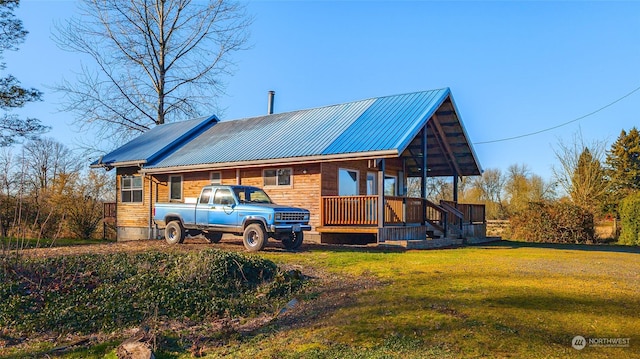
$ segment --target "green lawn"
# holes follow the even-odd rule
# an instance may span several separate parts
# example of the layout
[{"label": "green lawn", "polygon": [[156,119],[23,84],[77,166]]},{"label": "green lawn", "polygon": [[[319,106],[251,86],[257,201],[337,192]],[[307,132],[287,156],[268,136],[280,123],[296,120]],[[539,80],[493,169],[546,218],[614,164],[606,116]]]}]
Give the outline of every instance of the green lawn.
[{"label": "green lawn", "polygon": [[[210,352],[209,357],[228,355],[247,358],[264,357],[355,358],[422,357],[521,357],[525,358],[564,357],[623,358],[640,357],[640,250],[636,248],[608,246],[545,245],[503,241],[488,245],[446,250],[394,252],[320,249],[299,253],[264,254],[278,263],[321,268],[340,275],[372,278],[379,283],[370,289],[353,288],[353,299],[308,323],[293,325],[234,342]],[[578,334],[586,338],[630,338],[629,347],[619,348],[586,346],[581,352],[571,347],[571,339]],[[323,295],[314,300],[324,300]]]}]

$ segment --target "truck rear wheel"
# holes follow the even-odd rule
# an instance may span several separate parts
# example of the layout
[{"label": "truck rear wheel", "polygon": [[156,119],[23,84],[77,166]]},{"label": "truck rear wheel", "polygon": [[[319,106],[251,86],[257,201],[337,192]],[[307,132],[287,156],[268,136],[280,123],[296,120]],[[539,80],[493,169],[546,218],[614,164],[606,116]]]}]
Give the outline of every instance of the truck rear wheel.
[{"label": "truck rear wheel", "polygon": [[245,228],[243,238],[243,242],[245,247],[249,252],[253,252],[261,250],[265,247],[267,240],[268,240],[266,232],[262,225],[255,223],[249,225]]},{"label": "truck rear wheel", "polygon": [[165,240],[168,244],[172,244],[183,243],[186,236],[186,233],[180,221],[172,221],[167,224],[165,231]]},{"label": "truck rear wheel", "polygon": [[303,236],[304,236],[302,231],[298,231],[300,232],[293,232],[282,238],[282,242],[286,249],[290,250],[294,250],[298,248],[302,245],[303,241]]},{"label": "truck rear wheel", "polygon": [[218,232],[203,232],[204,236],[210,244],[211,243],[217,243],[221,241],[222,237],[222,233]]}]

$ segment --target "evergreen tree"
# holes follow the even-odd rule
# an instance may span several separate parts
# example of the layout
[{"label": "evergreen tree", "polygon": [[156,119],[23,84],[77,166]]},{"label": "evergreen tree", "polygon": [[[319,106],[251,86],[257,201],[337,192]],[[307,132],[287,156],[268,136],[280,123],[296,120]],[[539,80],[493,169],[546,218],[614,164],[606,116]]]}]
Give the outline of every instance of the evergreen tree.
[{"label": "evergreen tree", "polygon": [[624,129],[616,141],[612,144],[611,148],[607,153],[606,162],[608,166],[608,174],[611,181],[614,200],[615,202],[639,190],[640,188],[640,133],[636,127],[634,127],[627,133]]},{"label": "evergreen tree", "polygon": [[603,196],[605,195],[607,187],[604,170],[599,160],[593,156],[588,147],[585,147],[579,157],[571,179],[570,196],[573,202],[577,205],[587,209],[595,214],[602,203]]},{"label": "evergreen tree", "polygon": [[[0,117],[0,146],[6,146],[16,142],[16,137],[29,137],[43,133],[48,128],[41,124],[39,120],[34,118],[21,118],[18,115],[10,113],[11,109],[23,107],[28,102],[41,100],[42,93],[34,88],[23,88],[15,77],[9,74],[0,77],[0,109],[4,112]],[[2,59],[2,55],[5,50],[9,50],[14,51],[18,49],[18,45],[23,42],[27,32],[23,27],[21,20],[15,18],[13,12],[19,5],[19,0],[0,0],[0,59]],[[6,66],[4,62],[0,62],[0,70],[5,70]]]}]

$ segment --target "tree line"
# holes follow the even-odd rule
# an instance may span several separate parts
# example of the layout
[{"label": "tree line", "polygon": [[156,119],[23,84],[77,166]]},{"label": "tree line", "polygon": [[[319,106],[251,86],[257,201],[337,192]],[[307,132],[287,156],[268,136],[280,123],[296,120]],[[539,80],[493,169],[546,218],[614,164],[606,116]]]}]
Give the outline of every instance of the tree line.
[{"label": "tree line", "polygon": [[[515,224],[526,227],[517,232],[522,236],[534,236],[533,240],[551,240],[552,232],[557,237],[564,237],[568,227],[574,232],[580,230],[581,235],[565,241],[587,242],[596,240],[593,233],[594,222],[605,218],[620,221],[620,241],[629,244],[640,244],[638,236],[640,229],[640,134],[637,127],[627,130],[622,130],[616,141],[607,148],[604,142],[587,143],[579,136],[568,142],[560,142],[555,150],[557,164],[553,169],[553,176],[549,181],[531,172],[525,164],[513,164],[504,172],[499,169],[488,169],[479,177],[461,178],[458,187],[459,202],[486,204],[486,219],[495,220],[515,219]],[[449,180],[435,178],[428,181],[427,186],[429,196],[432,200],[449,199],[453,197],[453,186]],[[540,213],[548,212],[548,218],[539,218]],[[548,227],[561,226],[556,232]],[[419,189],[419,183],[412,186]],[[411,182],[408,187],[411,194]]]},{"label": "tree line", "polygon": [[103,216],[103,201],[112,199],[114,195],[112,174],[101,171],[88,171],[85,157],[74,153],[64,145],[50,138],[37,138],[24,143],[20,149],[6,147],[0,150],[0,232],[3,237],[47,239],[70,238],[92,238],[100,227]]}]

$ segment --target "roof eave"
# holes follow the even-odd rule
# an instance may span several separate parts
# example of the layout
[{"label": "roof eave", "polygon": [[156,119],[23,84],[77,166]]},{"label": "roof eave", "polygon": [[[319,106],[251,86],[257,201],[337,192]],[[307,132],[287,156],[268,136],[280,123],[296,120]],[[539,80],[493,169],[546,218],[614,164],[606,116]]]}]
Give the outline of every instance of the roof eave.
[{"label": "roof eave", "polygon": [[450,93],[449,96],[450,100],[459,122],[464,136],[469,147],[471,155],[477,167],[478,171],[478,175],[482,175],[483,171],[484,172],[480,163],[472,143],[469,137],[457,107],[453,97]]},{"label": "roof eave", "polygon": [[106,168],[108,169],[120,167],[143,167],[147,162],[146,160],[142,159],[138,160],[134,160],[118,162],[102,163],[104,162],[95,162],[90,165],[90,168]]},{"label": "roof eave", "polygon": [[141,172],[147,174],[175,173],[184,172],[193,172],[207,170],[234,169],[267,166],[271,166],[285,164],[290,165],[309,164],[313,163],[343,161],[344,159],[352,160],[375,159],[399,157],[397,150],[394,149],[390,150],[386,150],[357,153],[344,153],[340,154],[324,155],[270,159],[231,162],[202,164],[183,166],[173,166],[149,168],[142,168]]}]

